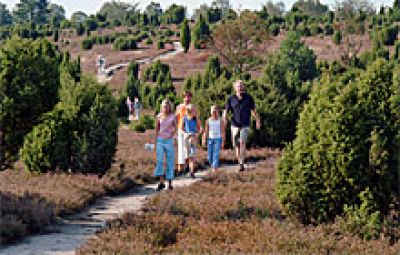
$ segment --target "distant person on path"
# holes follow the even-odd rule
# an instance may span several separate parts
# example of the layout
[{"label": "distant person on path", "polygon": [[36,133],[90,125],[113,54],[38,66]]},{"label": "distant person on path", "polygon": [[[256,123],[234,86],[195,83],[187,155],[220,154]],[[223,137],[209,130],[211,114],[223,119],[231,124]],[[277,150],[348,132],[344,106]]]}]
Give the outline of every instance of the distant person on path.
[{"label": "distant person on path", "polygon": [[[192,97],[192,93],[190,92],[184,92],[183,96],[184,98],[184,102],[179,105],[178,106],[176,110],[176,114],[178,122],[178,135],[177,133],[178,139],[177,138],[178,146],[178,175],[183,173],[185,165],[189,164],[188,163],[188,159],[186,154],[184,137],[183,126],[183,120],[186,114],[186,107],[190,104],[191,104]],[[194,107],[192,107],[192,114],[197,117],[198,115],[197,109]],[[199,132],[201,133],[201,128],[200,128]],[[201,122],[200,125],[201,126]]]},{"label": "distant person on path", "polygon": [[224,122],[226,121],[227,113],[232,112],[231,126],[232,142],[235,148],[238,161],[239,165],[239,171],[244,171],[245,169],[244,164],[245,162],[246,144],[250,127],[250,118],[252,114],[256,121],[256,129],[260,129],[260,119],[255,109],[255,105],[253,97],[245,92],[244,82],[242,80],[238,80],[232,85],[234,86],[235,94],[230,96],[229,97],[226,103],[225,108],[223,115]]},{"label": "distant person on path", "polygon": [[[175,114],[173,114],[171,104],[169,100],[163,100],[161,106],[160,113],[157,117],[156,122],[156,152],[157,160],[155,172],[155,176],[160,178],[160,182],[157,188],[158,192],[159,191],[165,188],[165,179],[168,180],[168,188],[173,190],[172,181],[174,177],[175,157],[174,138],[177,127],[177,120]],[[166,161],[166,166],[164,171],[164,156]]]},{"label": "distant person on path", "polygon": [[96,65],[98,68],[98,74],[103,74],[104,72],[105,60],[103,56],[102,55],[98,55],[96,63]]},{"label": "distant person on path", "polygon": [[133,120],[133,116],[132,114],[133,108],[133,104],[129,97],[130,96],[127,96],[126,103],[128,110],[128,120],[131,121]]},{"label": "distant person on path", "polygon": [[138,97],[135,97],[134,100],[133,107],[135,115],[135,119],[138,120],[139,120],[140,116],[141,106],[141,104]]},{"label": "distant person on path", "polygon": [[190,176],[195,179],[195,167],[196,157],[195,159],[197,147],[196,146],[198,137],[198,133],[200,129],[200,121],[199,121],[197,116],[194,115],[193,110],[194,112],[194,107],[190,104],[186,106],[186,114],[183,119],[183,128],[184,136],[185,150],[185,154],[187,157],[189,165],[190,172]]},{"label": "distant person on path", "polygon": [[[214,105],[211,108],[211,116],[206,120],[205,128],[202,139],[203,146],[207,145],[208,151],[208,162],[212,168],[213,172],[216,172],[219,166],[220,150],[224,148],[225,138],[225,122],[220,118],[218,106]],[[207,138],[208,135],[208,140]]]}]

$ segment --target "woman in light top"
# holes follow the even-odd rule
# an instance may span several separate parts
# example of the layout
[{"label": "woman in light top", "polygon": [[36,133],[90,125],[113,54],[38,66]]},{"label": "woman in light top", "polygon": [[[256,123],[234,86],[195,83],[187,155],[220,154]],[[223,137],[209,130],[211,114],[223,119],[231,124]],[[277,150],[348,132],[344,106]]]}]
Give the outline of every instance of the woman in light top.
[{"label": "woman in light top", "polygon": [[[225,136],[225,124],[223,120],[219,117],[219,111],[217,106],[213,105],[211,108],[211,116],[206,120],[205,130],[203,134],[203,140],[202,138],[203,147],[207,140],[208,153],[208,160],[214,172],[218,169],[219,165],[219,161],[220,153],[221,148],[224,148]],[[208,134],[208,139],[206,138]]]},{"label": "woman in light top", "polygon": [[[156,148],[157,162],[155,172],[155,176],[160,177],[160,182],[157,189],[159,191],[165,188],[165,179],[168,180],[168,188],[173,190],[172,182],[174,175],[174,170],[175,160],[174,156],[175,152],[173,140],[177,129],[177,120],[175,115],[172,111],[172,107],[169,100],[164,100],[161,105],[160,113],[157,117],[156,124]],[[164,171],[164,155],[166,159],[166,167]]]}]

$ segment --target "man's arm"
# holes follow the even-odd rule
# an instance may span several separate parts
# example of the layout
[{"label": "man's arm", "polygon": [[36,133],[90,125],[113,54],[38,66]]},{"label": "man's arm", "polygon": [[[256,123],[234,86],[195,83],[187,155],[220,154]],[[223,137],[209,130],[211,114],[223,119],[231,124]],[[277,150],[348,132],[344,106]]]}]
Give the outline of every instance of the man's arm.
[{"label": "man's arm", "polygon": [[203,133],[203,128],[201,124],[200,115],[200,114],[196,106],[194,109],[194,115],[196,118],[196,123],[198,131],[199,134]]},{"label": "man's arm", "polygon": [[256,110],[255,109],[251,111],[252,116],[255,118],[256,122],[256,128],[257,130],[261,128],[261,125],[260,118]]},{"label": "man's arm", "polygon": [[227,115],[230,110],[230,99],[229,97],[225,105],[225,109],[223,111],[222,118],[223,122],[227,123]]},{"label": "man's arm", "polygon": [[155,132],[156,130],[155,135],[155,140],[154,144],[155,148],[155,151],[157,151],[157,141],[159,133],[160,127],[159,119],[157,116],[156,121],[156,123]]},{"label": "man's arm", "polygon": [[206,146],[206,141],[209,128],[208,125],[208,120],[207,122],[206,120],[205,127],[202,138],[202,145],[205,146]]},{"label": "man's arm", "polygon": [[224,149],[225,140],[226,136],[226,122],[223,120],[221,120],[221,135],[222,137],[221,148]]}]

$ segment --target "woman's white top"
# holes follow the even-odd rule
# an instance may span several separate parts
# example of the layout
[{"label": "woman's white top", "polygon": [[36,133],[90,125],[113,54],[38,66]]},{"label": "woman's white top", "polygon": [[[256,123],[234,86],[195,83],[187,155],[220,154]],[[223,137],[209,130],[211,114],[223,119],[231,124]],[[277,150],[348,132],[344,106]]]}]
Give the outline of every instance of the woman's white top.
[{"label": "woman's white top", "polygon": [[209,118],[211,119],[208,119],[209,134],[208,134],[210,139],[220,138],[222,137],[221,130],[221,120],[220,118],[216,120]]}]

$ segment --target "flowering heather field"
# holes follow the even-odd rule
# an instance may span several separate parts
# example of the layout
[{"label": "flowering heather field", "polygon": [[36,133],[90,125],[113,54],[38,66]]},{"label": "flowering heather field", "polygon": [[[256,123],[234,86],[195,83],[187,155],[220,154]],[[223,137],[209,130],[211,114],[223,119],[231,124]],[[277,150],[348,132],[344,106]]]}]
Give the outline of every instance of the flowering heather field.
[{"label": "flowering heather field", "polygon": [[[58,216],[80,210],[96,199],[106,194],[119,193],[138,184],[148,183],[155,180],[152,174],[155,165],[153,153],[143,151],[144,143],[151,141],[153,135],[151,131],[144,134],[138,134],[126,128],[119,128],[119,141],[114,165],[102,178],[92,175],[57,173],[52,173],[40,175],[35,175],[25,172],[22,165],[17,164],[15,168],[0,172],[0,244],[8,243],[29,233],[39,231]],[[121,163],[126,167],[121,170]]]},{"label": "flowering heather field", "polygon": [[258,162],[255,168],[247,172],[239,174],[233,173],[225,173],[209,174],[204,180],[189,187],[161,193],[149,200],[142,212],[135,214],[125,214],[122,218],[109,222],[109,228],[103,232],[79,250],[78,254],[153,254],[157,253],[191,254],[260,253],[285,254],[289,253],[314,254],[398,254],[400,247],[400,242],[389,246],[389,240],[384,238],[372,241],[364,241],[358,237],[343,233],[338,223],[316,226],[304,226],[282,213],[280,206],[275,196],[274,187],[275,180],[274,173],[274,165],[279,154],[264,150],[265,160]]},{"label": "flowering heather field", "polygon": [[[122,126],[119,131],[119,140],[114,165],[102,178],[92,175],[57,173],[51,173],[40,175],[35,175],[25,172],[21,164],[17,163],[15,168],[0,172],[0,244],[5,244],[31,233],[40,231],[57,217],[78,211],[85,207],[96,199],[107,194],[116,194],[131,188],[135,185],[139,185],[156,181],[153,172],[155,165],[155,152],[144,151],[144,144],[154,142],[154,131],[150,130],[142,134],[133,132],[128,126]],[[222,161],[227,163],[234,162],[234,154],[228,151],[224,151]],[[199,150],[199,164],[202,168],[206,155],[206,151]],[[252,154],[254,159],[262,158],[264,151],[255,149]]]}]

